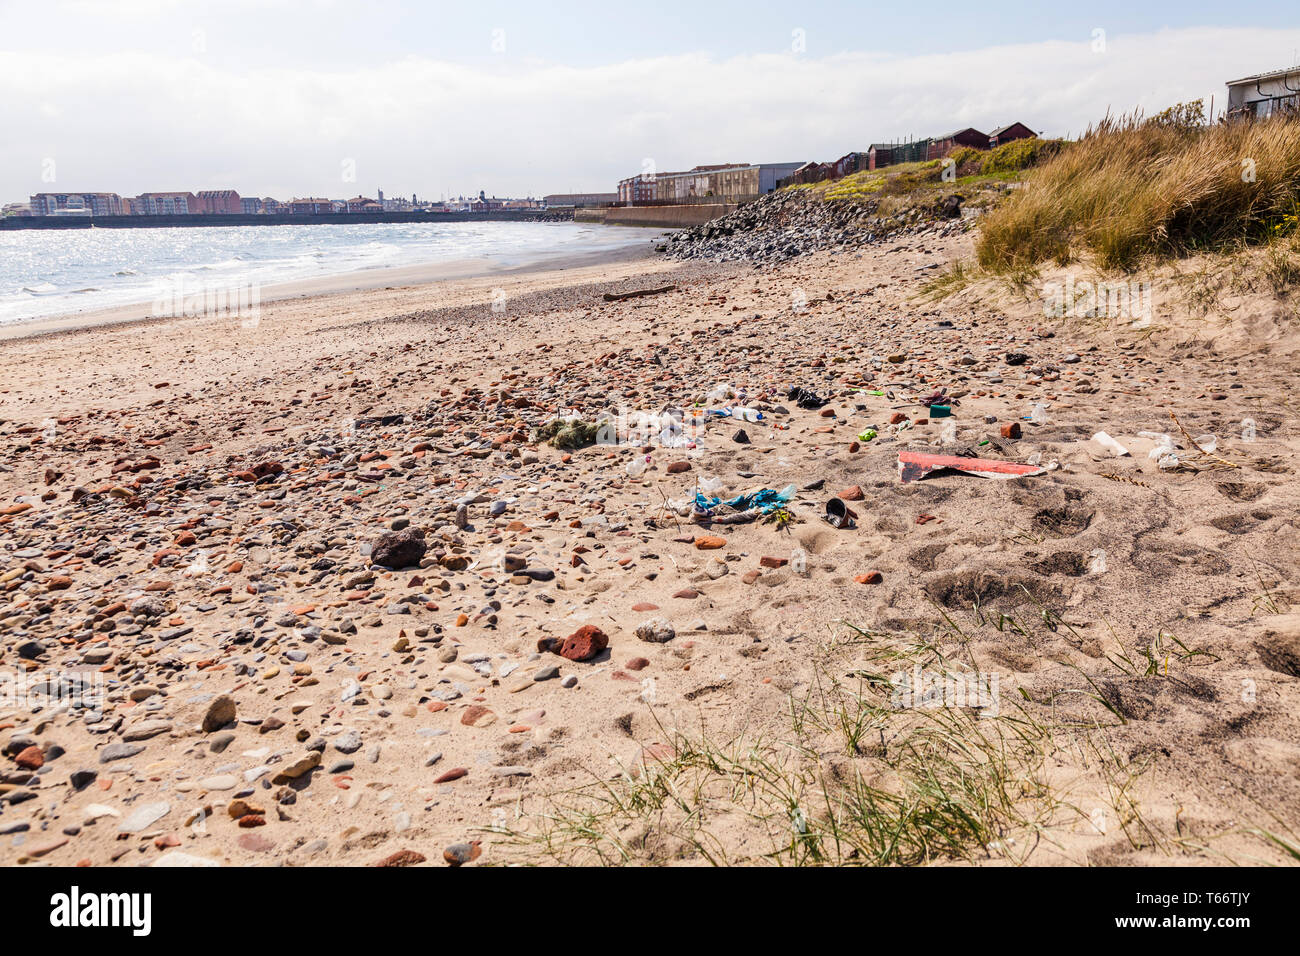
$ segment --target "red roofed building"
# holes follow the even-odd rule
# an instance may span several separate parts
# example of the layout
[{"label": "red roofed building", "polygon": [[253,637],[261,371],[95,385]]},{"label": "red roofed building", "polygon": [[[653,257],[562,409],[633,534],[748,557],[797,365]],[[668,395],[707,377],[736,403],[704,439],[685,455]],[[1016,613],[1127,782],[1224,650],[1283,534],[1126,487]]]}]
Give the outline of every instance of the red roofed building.
[{"label": "red roofed building", "polygon": [[243,212],[240,194],[233,190],[206,190],[198,192],[196,198],[196,207],[193,211],[203,214],[238,214]]}]

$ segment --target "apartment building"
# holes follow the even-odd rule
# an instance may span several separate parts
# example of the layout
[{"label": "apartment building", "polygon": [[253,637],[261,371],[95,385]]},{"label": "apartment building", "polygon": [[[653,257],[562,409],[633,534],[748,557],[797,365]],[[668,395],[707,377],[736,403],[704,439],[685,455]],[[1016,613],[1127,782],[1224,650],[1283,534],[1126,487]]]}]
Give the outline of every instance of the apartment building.
[{"label": "apartment building", "polygon": [[240,214],[243,210],[240,196],[234,189],[223,190],[204,190],[197,193],[195,211],[201,214]]},{"label": "apartment building", "polygon": [[120,215],[125,214],[122,197],[115,193],[95,192],[84,193],[40,193],[30,197],[31,215],[38,216],[77,215],[99,216]]},{"label": "apartment building", "polygon": [[132,215],[189,215],[197,212],[197,197],[191,192],[149,192],[141,194],[132,201]]}]

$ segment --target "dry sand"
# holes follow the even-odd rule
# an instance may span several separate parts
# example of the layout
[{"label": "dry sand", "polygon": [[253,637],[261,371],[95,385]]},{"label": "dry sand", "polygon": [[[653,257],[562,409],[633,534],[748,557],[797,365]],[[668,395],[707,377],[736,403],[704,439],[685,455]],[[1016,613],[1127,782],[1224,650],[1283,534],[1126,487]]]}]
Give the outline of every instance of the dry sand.
[{"label": "dry sand", "polygon": [[[0,707],[0,862],[342,865],[442,861],[445,847],[481,863],[551,858],[529,843],[566,792],[599,780],[621,789],[694,739],[775,745],[803,773],[807,817],[817,818],[819,789],[850,778],[903,787],[895,725],[875,722],[859,738],[792,728],[791,714],[837,678],[886,701],[860,678],[865,666],[890,676],[880,652],[918,644],[998,678],[1002,717],[968,726],[999,726],[1025,712],[1045,730],[1033,759],[1011,762],[1003,791],[1045,813],[1038,828],[1004,829],[971,859],[1049,864],[1284,860],[1251,826],[1293,836],[1300,823],[1300,617],[1287,613],[1296,590],[1295,343],[1282,305],[1262,293],[1227,296],[1204,318],[1162,284],[1152,329],[1111,321],[1045,320],[1038,306],[985,286],[932,305],[913,299],[932,267],[969,253],[969,240],[918,237],[856,255],[816,254],[770,270],[648,261],[307,297],[265,304],[256,325],[225,316],[115,325],[1,343],[0,665],[6,673],[80,673],[105,682],[90,709]],[[717,859],[752,864],[791,842],[789,809],[757,808],[734,789],[697,797],[706,810],[687,826],[664,804],[601,819],[631,860],[701,862],[689,834],[710,833]],[[697,450],[595,446],[570,452],[530,443],[530,429],[565,410],[688,408],[721,382],[744,391],[764,422],[712,421]],[[729,492],[796,484],[792,522],[699,526],[665,506],[711,475]],[[952,473],[900,483],[899,449],[939,450],[950,422],[948,449],[1057,466],[1043,475],[1000,482]],[[372,571],[364,549],[395,523],[424,529],[428,551],[420,567]],[[608,636],[608,648],[583,661],[537,650],[589,624]],[[835,529],[819,518],[829,496],[858,486],[856,529]],[[1171,432],[1188,467],[1161,472],[1141,431]],[[1195,454],[1168,416],[1172,409],[1192,435],[1215,434],[1218,458]],[[917,399],[946,387],[955,417],[930,421]],[[786,400],[785,386],[805,385],[829,400],[824,413]],[[662,617],[676,633],[662,644],[637,638],[637,625]],[[601,293],[671,285],[671,293],[606,303]],[[1132,452],[1116,459],[1090,439],[1103,428]],[[649,470],[633,479],[627,463],[649,455]],[[235,702],[234,722],[213,703],[226,694]],[[1020,440],[999,438],[1007,422],[1020,422]],[[1048,422],[1025,420],[1040,401]]]}]

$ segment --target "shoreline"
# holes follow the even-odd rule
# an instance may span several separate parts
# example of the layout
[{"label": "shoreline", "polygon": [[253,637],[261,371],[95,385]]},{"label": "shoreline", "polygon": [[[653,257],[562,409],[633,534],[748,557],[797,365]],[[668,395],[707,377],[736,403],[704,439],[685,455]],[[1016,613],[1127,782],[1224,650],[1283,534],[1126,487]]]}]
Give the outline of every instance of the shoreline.
[{"label": "shoreline", "polygon": [[[638,227],[656,230],[656,236],[640,246],[630,245],[579,253],[545,253],[531,256],[520,262],[504,264],[499,260],[483,257],[382,268],[366,269],[276,283],[261,290],[260,305],[291,300],[302,300],[367,291],[418,288],[450,281],[525,276],[652,260],[655,256],[653,245],[662,229],[658,227]],[[48,336],[132,323],[176,321],[196,317],[180,315],[155,315],[150,300],[39,317],[0,324],[0,342]]]}]

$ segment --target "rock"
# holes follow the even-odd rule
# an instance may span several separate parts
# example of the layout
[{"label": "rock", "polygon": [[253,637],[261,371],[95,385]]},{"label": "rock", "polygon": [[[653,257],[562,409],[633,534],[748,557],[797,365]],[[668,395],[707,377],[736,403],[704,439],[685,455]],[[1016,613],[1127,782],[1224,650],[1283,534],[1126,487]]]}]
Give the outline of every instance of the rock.
[{"label": "rock", "polygon": [[496,714],[486,707],[479,705],[472,705],[464,711],[460,723],[465,726],[486,727],[496,722],[497,718]]},{"label": "rock", "polygon": [[477,859],[481,856],[481,848],[479,840],[470,843],[454,844],[445,848],[443,853],[444,859],[449,865],[456,867],[463,865]]},{"label": "rock", "polygon": [[237,841],[237,845],[241,848],[253,852],[268,852],[274,848],[275,842],[260,834],[250,832],[240,835]]},{"label": "rock", "polygon": [[694,547],[700,550],[708,550],[721,548],[726,545],[726,539],[722,537],[711,535],[701,535],[694,538]]},{"label": "rock", "polygon": [[146,748],[138,744],[114,743],[106,746],[100,751],[98,760],[101,764],[117,760],[130,758],[142,752]]},{"label": "rock", "polygon": [[372,545],[370,559],[372,563],[392,568],[404,568],[418,565],[427,552],[424,531],[418,527],[408,527],[399,531],[387,532],[379,536]]},{"label": "rock", "polygon": [[398,851],[371,865],[380,868],[404,867],[426,862],[426,857],[415,851],[407,849]]},{"label": "rock", "polygon": [[672,640],[676,637],[675,629],[668,621],[662,618],[654,618],[640,624],[636,630],[636,636],[643,641],[655,643],[665,643]]},{"label": "rock", "polygon": [[45,755],[39,746],[32,745],[25,748],[14,757],[15,763],[22,769],[33,771],[39,770],[45,764]]},{"label": "rock", "polygon": [[145,804],[138,807],[120,824],[119,831],[125,833],[137,833],[146,829],[168,814],[170,810],[170,804],[164,800],[158,802]]},{"label": "rock", "polygon": [[125,729],[122,734],[122,739],[129,742],[146,740],[172,730],[172,725],[169,721],[161,720],[153,720],[140,723]]},{"label": "rock", "polygon": [[199,786],[206,790],[222,791],[235,789],[238,785],[240,779],[233,774],[220,774],[201,778],[198,782]]},{"label": "rock", "polygon": [[360,733],[354,730],[345,732],[335,739],[333,746],[338,751],[345,754],[353,754],[361,748],[363,742]]},{"label": "rock", "polygon": [[211,702],[202,721],[202,729],[204,733],[211,733],[234,721],[237,716],[236,703],[233,697],[226,695],[221,695]]},{"label": "rock", "polygon": [[312,750],[301,755],[282,769],[272,778],[272,782],[277,785],[285,784],[304,775],[319,765],[321,761],[321,752]]},{"label": "rock", "polygon": [[593,658],[608,646],[608,637],[603,631],[593,625],[584,625],[565,639],[558,652],[561,656],[574,661],[584,661]]},{"label": "rock", "polygon": [[250,803],[243,799],[235,799],[230,802],[227,807],[227,814],[231,820],[238,820],[244,817],[252,815],[265,815],[265,809],[259,806]]}]

